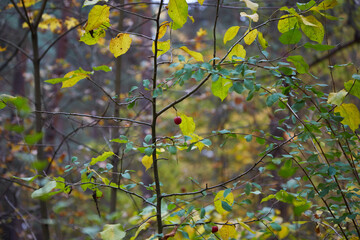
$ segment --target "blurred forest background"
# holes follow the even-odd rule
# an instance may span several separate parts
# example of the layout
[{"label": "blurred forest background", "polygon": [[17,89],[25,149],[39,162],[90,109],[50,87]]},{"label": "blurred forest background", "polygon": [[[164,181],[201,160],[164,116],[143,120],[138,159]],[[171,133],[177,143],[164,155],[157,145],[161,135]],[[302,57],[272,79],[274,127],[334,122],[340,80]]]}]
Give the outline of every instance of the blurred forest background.
[{"label": "blurred forest background", "polygon": [[[19,1],[1,0],[0,8],[0,93],[27,99],[30,109],[23,103],[15,103],[0,110],[0,239],[98,239],[105,223],[120,223],[128,239],[135,234],[142,222],[149,220],[136,239],[146,239],[156,232],[156,220],[150,218],[154,211],[144,200],[152,201],[154,176],[151,169],[146,170],[141,161],[144,156],[144,140],[151,132],[151,127],[139,123],[152,121],[151,94],[146,87],[153,77],[153,54],[151,48],[156,32],[156,26],[150,18],[155,18],[159,7],[159,1],[112,0],[98,3],[110,6],[110,26],[105,36],[90,46],[81,41],[91,6],[84,6],[84,1],[77,0]],[[173,121],[178,112],[192,117],[195,121],[197,135],[211,139],[201,151],[172,149],[159,156],[159,171],[163,194],[193,192],[228,180],[244,172],[257,162],[271,142],[279,143],[292,137],[298,124],[292,122],[287,111],[276,111],[276,104],[268,108],[265,97],[259,95],[250,100],[246,95],[231,91],[223,102],[211,93],[211,85],[204,85],[189,98],[165,112],[156,120],[158,142],[176,141],[182,137],[180,129]],[[272,159],[262,162],[237,182],[233,189],[235,201],[228,219],[240,219],[253,229],[254,234],[238,224],[236,239],[325,239],[331,229],[313,219],[321,215],[321,211],[295,216],[290,205],[282,201],[270,201],[260,202],[263,198],[284,188],[291,192],[301,191],[303,173],[293,166],[283,168],[282,149],[272,152]],[[260,30],[268,43],[266,50],[269,58],[284,62],[294,51],[308,62],[310,74],[302,75],[302,81],[306,84],[317,84],[325,94],[338,91],[357,73],[360,63],[360,2],[356,0],[337,0],[337,6],[326,11],[334,20],[318,17],[326,30],[323,44],[335,47],[324,52],[302,47],[306,40],[305,35],[298,44],[283,44],[278,40],[281,35],[275,21],[268,23]],[[185,46],[194,51],[201,52],[206,63],[213,58],[213,30],[218,1],[206,0],[202,5],[194,1],[188,1],[190,18],[180,30],[168,30],[166,36],[171,39],[171,50],[160,56],[157,77],[159,83],[174,83],[157,100],[161,109],[187,93],[199,81],[192,75],[181,84],[175,84],[177,76],[171,75],[182,68],[191,57],[178,47]],[[225,31],[232,26],[239,26],[242,35],[249,27],[249,18],[240,16],[240,12],[250,12],[243,1],[221,0],[218,12],[216,54],[221,59],[232,44],[222,42]],[[81,175],[88,170],[90,161],[108,151],[116,154],[99,163],[97,172],[114,182],[118,182],[143,198],[99,185],[100,193],[81,189]],[[223,215],[214,211],[213,196],[209,191],[207,196],[192,195],[181,197],[182,204],[204,210],[210,223],[227,223]],[[111,66],[112,72],[96,71],[90,78],[80,81],[73,87],[61,88],[61,84],[48,84],[45,80],[64,77],[68,72],[81,68],[86,71],[101,65]],[[284,14],[279,7],[296,7],[295,1],[276,0],[270,1],[257,1],[259,20],[253,27],[271,18],[278,18]],[[61,176],[71,188],[42,200],[31,198],[32,193],[47,181]],[[108,50],[109,41],[120,32],[130,33],[132,40],[131,47],[127,53],[117,58]],[[175,235],[173,239],[209,239],[211,230],[189,226],[193,223],[186,217],[186,223]],[[277,80],[267,69],[255,68],[256,82],[270,86]],[[262,48],[257,39],[253,44],[245,46],[247,57],[263,58]],[[171,230],[171,224],[184,219],[171,213],[170,201],[176,201],[174,196],[162,205],[168,207],[167,230]],[[257,221],[250,220],[262,215],[271,218],[274,223],[269,231]],[[311,118],[310,107],[305,99],[305,107],[297,114],[302,119]],[[42,16],[36,29],[28,26],[25,19],[35,21],[45,2]],[[162,14],[161,22],[172,20],[166,14]],[[115,121],[114,116],[135,121]],[[350,101],[360,107],[359,98]],[[208,235],[199,237],[202,231],[207,231]],[[225,185],[212,193],[225,190]],[[109,140],[122,139],[119,143]],[[320,200],[312,203],[321,205]]]}]

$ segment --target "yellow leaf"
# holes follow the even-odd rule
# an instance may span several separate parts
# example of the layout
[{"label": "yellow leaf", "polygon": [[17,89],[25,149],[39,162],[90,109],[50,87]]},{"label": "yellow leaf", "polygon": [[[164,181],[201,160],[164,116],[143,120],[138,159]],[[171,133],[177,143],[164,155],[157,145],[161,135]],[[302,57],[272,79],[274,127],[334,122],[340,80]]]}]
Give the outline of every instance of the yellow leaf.
[{"label": "yellow leaf", "polygon": [[61,21],[55,17],[55,16],[44,13],[42,17],[42,21],[39,24],[39,28],[42,29],[49,29],[53,32],[55,32],[56,29],[58,29],[60,30],[62,26]]},{"label": "yellow leaf", "polygon": [[253,29],[252,31],[251,29],[249,33],[249,29],[245,34],[247,35],[244,37],[244,42],[249,45],[251,45],[254,41],[256,38],[258,33],[257,29]]},{"label": "yellow leaf", "polygon": [[242,222],[239,222],[240,225],[247,230],[253,234],[257,233],[251,229],[248,225]]},{"label": "yellow leaf", "polygon": [[197,61],[204,62],[202,54],[195,51],[189,50],[186,46],[183,46],[179,48],[181,49],[190,55]]},{"label": "yellow leaf", "polygon": [[265,38],[264,38],[262,33],[260,32],[258,32],[258,40],[263,49],[266,49],[268,47],[268,43]]},{"label": "yellow leaf", "polygon": [[289,235],[290,231],[288,227],[286,226],[284,225],[286,224],[282,224],[281,226],[281,230],[277,233],[279,238],[279,239],[283,239],[287,237]]},{"label": "yellow leaf", "polygon": [[247,17],[253,21],[256,22],[258,22],[259,19],[259,15],[256,13],[249,15],[244,12],[241,12],[240,15],[242,17]]},{"label": "yellow leaf", "polygon": [[170,24],[170,22],[166,21],[162,23],[159,29],[159,32],[158,39],[160,39],[166,34],[167,28]]},{"label": "yellow leaf", "polygon": [[194,17],[190,15],[188,15],[188,16],[192,22],[193,24],[195,22]]},{"label": "yellow leaf", "polygon": [[346,104],[344,103],[334,109],[334,112],[339,112],[341,116],[341,117],[345,118],[341,121],[342,124],[347,125],[349,126],[352,131],[354,131],[357,129],[358,129],[360,122],[360,113],[356,105],[352,104]]},{"label": "yellow leaf", "polygon": [[202,5],[203,5],[204,1],[205,0],[198,0],[199,4]]},{"label": "yellow leaf", "polygon": [[110,11],[109,13],[110,8],[109,6],[103,5],[95,5],[90,11],[88,17],[88,21],[86,26],[85,29],[87,31],[93,30],[98,28],[102,25],[105,24],[109,24],[110,20],[109,19]]},{"label": "yellow leaf", "polygon": [[249,0],[243,0],[241,1],[245,2],[246,6],[249,8],[254,11],[257,11],[259,5],[256,3],[254,3]]},{"label": "yellow leaf", "polygon": [[[228,56],[228,59],[231,60],[232,60],[233,56],[235,56],[240,57],[245,59],[246,55],[246,51],[242,45],[241,44],[237,44],[231,51]],[[243,60],[237,59],[233,59],[236,61],[241,61]]]},{"label": "yellow leaf", "polygon": [[188,5],[186,1],[187,0],[170,0],[168,6],[168,13],[169,17],[173,20],[172,28],[174,29],[178,29],[180,28],[186,23],[188,15]]},{"label": "yellow leaf", "polygon": [[[169,40],[162,42],[158,41],[157,48],[158,48],[157,55],[158,56],[159,56],[165,53],[170,50],[170,40]],[[155,54],[155,40],[154,42],[153,40],[152,49],[153,54]]]},{"label": "yellow leaf", "polygon": [[279,21],[278,22],[278,28],[279,32],[283,33],[287,32],[292,29],[298,29],[299,27],[298,20],[295,16],[291,15],[283,15]]},{"label": "yellow leaf", "polygon": [[222,190],[217,193],[214,199],[214,202],[215,210],[219,213],[223,215],[225,215],[229,213],[229,212],[225,210],[222,206],[222,201],[224,201],[228,203],[231,207],[233,205],[234,199],[233,193],[231,191],[225,198],[224,195],[225,190]]},{"label": "yellow leaf", "polygon": [[7,50],[7,46],[3,47],[0,46],[0,52],[3,52]]},{"label": "yellow leaf", "polygon": [[240,28],[239,26],[233,26],[231,27],[225,32],[223,40],[224,44],[229,41],[233,39],[237,34]]},{"label": "yellow leaf", "polygon": [[190,140],[190,143],[198,142],[194,145],[199,149],[200,153],[205,145],[206,146],[204,143],[200,142],[203,138],[198,135],[194,133],[193,133],[189,136],[193,139]]},{"label": "yellow leaf", "polygon": [[234,225],[224,225],[224,227],[223,225],[219,231],[219,235],[220,235],[222,240],[228,240],[232,238],[235,238],[236,236],[236,230]]},{"label": "yellow leaf", "polygon": [[195,129],[195,124],[192,117],[188,117],[184,114],[182,113],[178,113],[178,116],[181,117],[182,121],[180,125],[179,126],[183,134],[184,135],[189,136],[194,133]]},{"label": "yellow leaf", "polygon": [[65,23],[67,30],[72,29],[70,28],[77,26],[75,25],[79,24],[78,20],[75,18],[71,17],[67,17],[65,21]]},{"label": "yellow leaf", "polygon": [[199,37],[206,36],[207,35],[207,31],[202,28],[200,28],[197,32],[197,36]]},{"label": "yellow leaf", "polygon": [[109,47],[111,53],[113,53],[115,57],[117,57],[127,52],[130,47],[132,40],[129,34],[123,33],[119,33],[115,38],[111,39]]},{"label": "yellow leaf", "polygon": [[[24,5],[26,8],[36,4],[37,3],[41,1],[42,0],[25,0],[23,1],[19,0],[19,2],[17,4],[18,7],[23,7],[23,3],[24,1]],[[14,7],[14,5],[12,4],[8,4],[6,8],[6,9],[10,9]]]},{"label": "yellow leaf", "polygon": [[145,155],[142,159],[142,163],[145,167],[147,171],[152,165],[153,163],[153,157],[152,155],[150,156]]},{"label": "yellow leaf", "polygon": [[316,11],[321,10],[325,10],[333,8],[337,5],[337,0],[325,0],[323,1],[317,6],[312,7],[310,10]]}]

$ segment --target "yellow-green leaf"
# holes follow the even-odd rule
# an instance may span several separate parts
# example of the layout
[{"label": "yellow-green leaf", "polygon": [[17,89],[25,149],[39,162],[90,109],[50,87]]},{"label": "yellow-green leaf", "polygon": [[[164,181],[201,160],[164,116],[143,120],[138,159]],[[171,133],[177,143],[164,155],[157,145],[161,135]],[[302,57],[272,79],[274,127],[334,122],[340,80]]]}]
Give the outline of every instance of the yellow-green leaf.
[{"label": "yellow-green leaf", "polygon": [[304,33],[310,40],[315,41],[321,44],[323,40],[324,36],[324,29],[323,25],[313,16],[311,15],[303,18],[307,19],[305,20],[308,22],[316,26],[311,26],[303,24],[302,22],[301,27],[301,28]]},{"label": "yellow-green leaf", "polygon": [[[241,44],[237,44],[231,51],[228,56],[228,59],[231,60],[232,60],[233,56],[235,56],[240,57],[245,59],[246,55],[246,50],[244,48]],[[235,61],[243,61],[240,59],[235,59]]]},{"label": "yellow-green leaf", "polygon": [[352,131],[356,131],[354,130],[358,129],[360,122],[360,113],[357,107],[353,104],[346,104],[344,103],[334,109],[334,112],[339,112],[342,118],[343,117],[344,118],[341,123],[345,124],[343,125],[348,125]]},{"label": "yellow-green leaf", "polygon": [[150,156],[145,155],[142,159],[142,163],[146,169],[147,170],[152,166],[153,162],[153,157],[152,155]]},{"label": "yellow-green leaf", "polygon": [[202,54],[195,51],[189,50],[186,46],[183,46],[179,48],[181,49],[190,55],[197,61],[204,62],[203,57],[203,55]]},{"label": "yellow-green leaf", "polygon": [[234,199],[233,193],[231,191],[225,198],[224,195],[225,190],[222,190],[217,193],[214,199],[214,206],[216,211],[221,214],[224,215],[228,214],[229,212],[224,209],[223,209],[222,205],[222,201],[224,201],[228,203],[231,207],[233,205]]},{"label": "yellow-green leaf", "polygon": [[330,93],[328,97],[327,103],[332,104],[334,104],[338,106],[341,105],[344,99],[348,92],[344,89],[336,93]]},{"label": "yellow-green leaf", "polygon": [[170,22],[166,21],[162,23],[159,29],[158,39],[160,39],[166,34],[167,28],[170,24]]},{"label": "yellow-green leaf", "polygon": [[198,135],[194,133],[193,133],[189,136],[193,139],[190,140],[190,144],[191,143],[198,142],[196,143],[195,144],[195,146],[199,149],[200,153],[205,145],[206,146],[205,144],[200,141],[203,139],[203,138]]},{"label": "yellow-green leaf", "polygon": [[264,38],[262,33],[260,32],[258,32],[258,40],[263,49],[266,49],[268,47],[268,43],[265,38]]},{"label": "yellow-green leaf", "polygon": [[[344,85],[345,89],[348,91],[350,91],[350,95],[351,94],[355,96],[360,99],[360,80],[349,80],[350,81],[347,81]],[[354,82],[354,81],[355,81],[355,85]]]},{"label": "yellow-green leaf", "polygon": [[254,41],[256,38],[258,33],[257,29],[252,29],[254,30],[247,30],[246,34],[245,32],[246,36],[244,37],[244,41],[247,45],[251,45]]},{"label": "yellow-green leaf", "polygon": [[98,43],[101,38],[105,37],[106,33],[104,29],[100,28],[95,30],[94,30],[91,32],[86,32],[81,36],[80,41],[81,41],[88,45],[94,45]]},{"label": "yellow-green leaf", "polygon": [[229,41],[233,39],[237,34],[240,28],[239,26],[233,26],[229,28],[225,33],[223,40],[224,44]]},{"label": "yellow-green leaf", "polygon": [[254,22],[257,22],[259,19],[259,15],[256,13],[250,15],[244,12],[241,12],[240,15],[242,17],[246,17],[250,19]]},{"label": "yellow-green leaf", "polygon": [[198,0],[199,4],[202,5],[203,5],[204,1],[205,0]]},{"label": "yellow-green leaf", "polygon": [[337,4],[337,0],[325,0],[323,1],[317,6],[312,7],[310,10],[316,11],[321,10],[325,10],[334,8]]},{"label": "yellow-green leaf", "polygon": [[300,15],[300,19],[302,23],[308,26],[311,26],[316,27],[316,25],[308,21],[307,18],[302,15]]},{"label": "yellow-green leaf", "polygon": [[186,23],[188,15],[188,5],[186,1],[187,0],[170,0],[168,6],[168,14],[169,16],[173,21],[172,29],[178,29],[180,28]]},{"label": "yellow-green leaf", "polygon": [[100,232],[100,235],[103,240],[119,240],[123,239],[126,235],[126,233],[121,225],[122,224],[106,224],[104,227],[102,232]]},{"label": "yellow-green leaf", "polygon": [[91,10],[89,13],[88,17],[88,21],[86,26],[85,29],[87,32],[98,28],[102,25],[104,24],[108,24],[110,22],[109,18],[110,12],[110,7],[105,5],[95,5]]},{"label": "yellow-green leaf", "polygon": [[114,54],[115,57],[117,57],[127,52],[130,47],[132,40],[129,34],[123,33],[119,33],[116,37],[110,40],[110,44],[109,46],[110,52]]},{"label": "yellow-green leaf", "polygon": [[243,0],[241,1],[245,2],[246,6],[249,8],[254,11],[257,11],[259,5],[256,3],[254,3],[249,0]]},{"label": "yellow-green leaf", "polygon": [[151,224],[147,222],[147,223],[142,224],[137,230],[134,236],[129,239],[131,240],[135,240],[138,235],[142,230],[146,230],[150,225]]},{"label": "yellow-green leaf", "polygon": [[283,33],[287,32],[292,29],[297,29],[299,28],[298,19],[293,15],[283,15],[279,21],[278,22],[278,28],[279,32]]},{"label": "yellow-green leaf", "polygon": [[89,75],[84,73],[80,73],[75,71],[72,71],[68,73],[63,77],[65,78],[69,78],[69,79],[62,82],[62,87],[60,88],[65,88],[74,86],[77,82],[88,77],[89,77]]},{"label": "yellow-green leaf", "polygon": [[190,136],[195,131],[195,127],[196,127],[192,117],[189,117],[182,113],[178,113],[179,117],[181,117],[182,121],[180,125],[179,126],[183,134],[183,135]]},{"label": "yellow-green leaf", "polygon": [[249,225],[248,227],[248,225],[244,223],[239,221],[239,224],[244,228],[253,234],[257,233],[251,229]]},{"label": "yellow-green leaf", "polygon": [[112,152],[104,152],[103,154],[95,158],[92,158],[90,164],[91,165],[93,165],[97,163],[98,162],[106,160],[107,158],[114,155],[114,153]]},{"label": "yellow-green leaf", "polygon": [[219,235],[220,235],[222,240],[228,240],[232,238],[235,238],[236,236],[236,230],[234,225],[223,225],[219,231]]},{"label": "yellow-green leaf", "polygon": [[233,84],[231,80],[227,79],[228,78],[218,77],[220,78],[216,81],[212,81],[211,90],[213,94],[221,99],[222,102],[227,96],[230,88]]},{"label": "yellow-green leaf", "polygon": [[[157,47],[158,51],[157,52],[157,56],[159,56],[165,53],[170,50],[170,40],[169,40],[162,42],[158,41],[157,43]],[[153,41],[152,47],[152,51],[154,55],[155,53],[155,41]]]}]

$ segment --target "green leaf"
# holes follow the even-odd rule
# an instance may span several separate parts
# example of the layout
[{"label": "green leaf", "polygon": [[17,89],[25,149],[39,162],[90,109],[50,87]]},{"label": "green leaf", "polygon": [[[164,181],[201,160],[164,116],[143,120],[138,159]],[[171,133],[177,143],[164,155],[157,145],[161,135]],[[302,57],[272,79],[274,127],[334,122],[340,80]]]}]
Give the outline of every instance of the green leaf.
[{"label": "green leaf", "polygon": [[305,25],[307,24],[301,24],[301,28],[304,33],[310,40],[318,42],[320,45],[323,40],[324,36],[324,29],[323,25],[313,16],[311,15],[303,18],[307,20],[306,21],[316,26]]},{"label": "green leaf", "polygon": [[180,28],[186,23],[188,15],[188,5],[186,1],[187,0],[170,0],[168,6],[168,13],[169,17],[173,20],[172,28],[175,29],[175,30]]},{"label": "green leaf", "polygon": [[104,152],[103,154],[95,158],[92,158],[90,164],[91,165],[93,165],[97,163],[98,162],[104,161],[105,160],[109,157],[114,155],[114,153],[112,152]]},{"label": "green leaf", "polygon": [[295,66],[296,69],[298,73],[303,74],[308,72],[309,68],[309,66],[305,61],[301,55],[297,55],[293,56],[289,56],[287,59],[287,61],[292,62]]},{"label": "green leaf", "polygon": [[233,84],[231,80],[221,77],[216,81],[213,81],[211,86],[211,90],[213,94],[221,99],[222,102],[228,95],[228,94],[230,87],[232,87]]},{"label": "green leaf", "polygon": [[99,70],[106,72],[112,71],[112,68],[108,66],[104,65],[100,65],[102,66],[94,67],[93,66],[93,70],[96,71],[101,71]]},{"label": "green leaf", "polygon": [[269,224],[271,225],[270,226],[276,231],[281,231],[282,228],[281,227],[278,223],[274,222],[273,222]]},{"label": "green leaf", "polygon": [[221,205],[223,209],[229,212],[233,211],[232,210],[232,206],[230,206],[228,202],[224,201],[221,201]]},{"label": "green leaf", "polygon": [[152,135],[149,134],[145,136],[147,137],[144,138],[144,140],[147,144],[152,138]]},{"label": "green leaf", "polygon": [[309,9],[314,6],[315,6],[316,2],[313,0],[310,1],[306,3],[296,3],[298,8],[300,11],[304,11]]},{"label": "green leaf", "polygon": [[340,91],[336,93],[329,93],[329,94],[328,98],[327,103],[337,105],[337,106],[341,105],[344,99],[348,92],[343,89],[343,90]]},{"label": "green leaf", "polygon": [[54,194],[51,194],[52,191],[57,185],[56,181],[48,181],[43,187],[39,189],[34,191],[31,195],[32,198],[35,199],[41,199],[46,198]]},{"label": "green leaf", "polygon": [[171,154],[174,155],[177,153],[177,148],[174,146],[170,146],[168,149]]},{"label": "green leaf", "polygon": [[106,224],[104,227],[102,232],[100,232],[100,235],[103,240],[119,240],[123,239],[126,235],[126,233],[123,228],[121,224]]},{"label": "green leaf", "polygon": [[297,29],[293,29],[284,33],[279,37],[279,41],[284,44],[294,44],[298,43],[301,39],[302,36],[301,32]]},{"label": "green leaf", "polygon": [[43,134],[44,133],[40,132],[38,133],[27,135],[24,137],[25,142],[30,145],[34,145],[36,143],[40,140],[42,139]]},{"label": "green leaf", "polygon": [[317,44],[305,43],[304,46],[306,48],[310,48],[314,49],[318,51],[325,51],[333,49],[336,46],[327,45]]},{"label": "green leaf", "polygon": [[274,93],[270,95],[269,95],[266,100],[266,104],[269,108],[271,106],[280,98],[282,94],[278,93]]},{"label": "green leaf", "polygon": [[268,200],[276,198],[276,196],[272,194],[262,199],[260,203],[268,201]]},{"label": "green leaf", "polygon": [[346,104],[344,103],[339,106],[337,106],[334,110],[334,112],[339,112],[341,117],[345,118],[341,121],[342,124],[347,125],[349,126],[352,131],[354,131],[357,129],[358,129],[360,122],[360,113],[357,107],[353,104]]},{"label": "green leaf", "polygon": [[18,179],[31,183],[32,182],[39,177],[41,177],[41,175],[36,175],[32,177],[26,177],[22,178],[14,176],[11,177],[17,179]]},{"label": "green leaf", "polygon": [[278,173],[281,177],[286,178],[288,178],[294,175],[297,169],[297,168],[292,166],[292,159],[287,159],[289,160],[286,160],[285,164],[281,167]]},{"label": "green leaf", "polygon": [[[360,82],[359,80],[349,80],[351,81],[346,82],[344,85],[344,86],[346,90],[346,91],[350,91],[350,95],[351,93],[354,97],[355,96],[360,99]],[[355,81],[355,85],[354,82],[354,81]],[[351,88],[351,92],[350,90]]]}]

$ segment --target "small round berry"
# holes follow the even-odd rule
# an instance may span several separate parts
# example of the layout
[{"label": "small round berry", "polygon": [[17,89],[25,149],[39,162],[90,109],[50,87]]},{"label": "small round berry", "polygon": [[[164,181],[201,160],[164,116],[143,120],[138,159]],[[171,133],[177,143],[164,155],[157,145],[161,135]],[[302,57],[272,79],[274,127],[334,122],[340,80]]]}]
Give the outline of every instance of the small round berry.
[{"label": "small round berry", "polygon": [[212,229],[212,233],[214,233],[218,232],[218,226],[213,226]]},{"label": "small round berry", "polygon": [[178,116],[174,118],[174,123],[177,125],[181,124],[182,120],[180,116],[179,118]]}]

